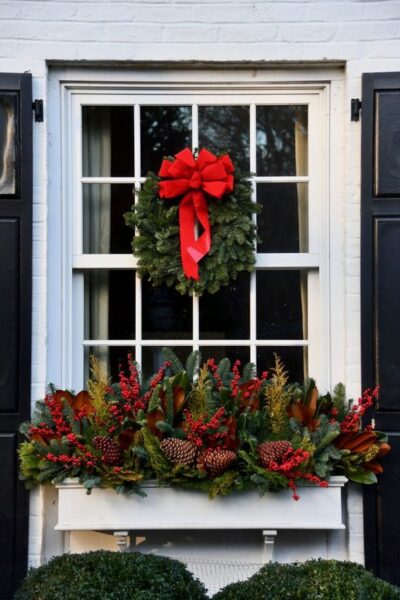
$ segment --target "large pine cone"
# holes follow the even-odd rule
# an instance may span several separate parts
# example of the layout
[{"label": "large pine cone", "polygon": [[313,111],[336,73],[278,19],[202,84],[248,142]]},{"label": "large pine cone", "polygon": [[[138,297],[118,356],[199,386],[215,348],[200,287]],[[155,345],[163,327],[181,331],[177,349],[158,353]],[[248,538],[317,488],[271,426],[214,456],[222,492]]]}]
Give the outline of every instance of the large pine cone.
[{"label": "large pine cone", "polygon": [[122,457],[121,451],[119,446],[113,439],[106,436],[95,436],[92,441],[94,447],[102,452],[102,459],[105,464],[109,466],[115,466],[121,463]]},{"label": "large pine cone", "polygon": [[204,468],[210,476],[215,477],[225,472],[233,463],[236,459],[236,455],[233,451],[220,449],[212,449],[206,450],[203,454],[201,458],[201,463]]},{"label": "large pine cone", "polygon": [[192,466],[196,460],[197,448],[191,441],[178,439],[179,438],[167,438],[160,443],[160,447],[163,453],[170,462],[176,464],[181,464],[187,466]]},{"label": "large pine cone", "polygon": [[275,462],[279,464],[283,459],[287,451],[292,447],[289,441],[272,441],[270,442],[264,442],[258,446],[258,453],[262,464],[266,469],[270,465],[271,461]]}]

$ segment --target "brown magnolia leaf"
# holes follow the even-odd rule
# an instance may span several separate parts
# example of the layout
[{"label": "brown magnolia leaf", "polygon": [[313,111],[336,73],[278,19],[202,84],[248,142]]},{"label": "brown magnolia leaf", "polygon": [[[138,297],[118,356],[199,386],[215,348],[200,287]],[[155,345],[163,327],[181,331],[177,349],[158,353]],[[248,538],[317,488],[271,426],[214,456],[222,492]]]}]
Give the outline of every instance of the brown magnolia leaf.
[{"label": "brown magnolia leaf", "polygon": [[379,449],[378,456],[383,456],[387,454],[391,451],[391,447],[388,443],[384,442],[380,443],[379,444]]},{"label": "brown magnolia leaf", "polygon": [[159,421],[163,421],[165,416],[164,411],[160,408],[157,409],[157,410],[151,413],[147,414],[146,419],[147,424],[149,428],[152,432],[154,434],[161,439],[162,435],[163,435],[161,431],[156,427],[156,423]]},{"label": "brown magnolia leaf", "polygon": [[350,442],[351,448],[349,448],[352,452],[359,453],[367,451],[372,446],[377,443],[377,437],[375,433],[371,432],[363,432],[359,434]]},{"label": "brown magnolia leaf", "polygon": [[79,392],[76,396],[72,398],[72,402],[69,403],[75,412],[80,412],[83,408],[87,408],[87,412],[93,412],[94,409],[91,398],[88,392],[83,390]]},{"label": "brown magnolia leaf", "polygon": [[173,396],[174,412],[175,414],[181,410],[184,405],[186,400],[184,388],[178,386],[173,388]]},{"label": "brown magnolia leaf", "polygon": [[342,433],[334,440],[334,444],[338,449],[347,448],[346,444],[354,437],[355,433],[355,432],[351,431],[350,432],[346,432]]},{"label": "brown magnolia leaf", "polygon": [[61,405],[65,403],[65,400],[71,407],[74,399],[73,395],[69,392],[65,390],[58,390],[54,393],[53,398]]},{"label": "brown magnolia leaf", "polygon": [[[377,440],[376,434],[374,432],[365,432],[349,432],[340,435],[335,439],[339,442],[335,444],[339,448],[347,449],[353,452],[363,452],[369,449]],[[340,439],[344,436],[348,436],[344,439]]]},{"label": "brown magnolia leaf", "polygon": [[30,441],[34,441],[45,447],[49,446],[48,445],[48,441],[57,437],[57,435],[56,434],[52,435],[47,435],[46,434],[45,439],[41,434],[36,433],[29,435],[29,437]]},{"label": "brown magnolia leaf", "polygon": [[373,460],[368,462],[363,463],[363,467],[364,467],[369,470],[376,474],[379,474],[383,472],[383,468],[381,464],[377,461]]},{"label": "brown magnolia leaf", "polygon": [[118,439],[118,443],[121,449],[121,450],[125,450],[131,446],[134,441],[136,430],[132,429],[126,429],[120,433]]},{"label": "brown magnolia leaf", "polygon": [[239,446],[239,440],[237,434],[237,423],[236,419],[231,415],[226,421],[225,425],[226,425],[228,431],[227,432],[226,446],[228,450],[237,450]]}]

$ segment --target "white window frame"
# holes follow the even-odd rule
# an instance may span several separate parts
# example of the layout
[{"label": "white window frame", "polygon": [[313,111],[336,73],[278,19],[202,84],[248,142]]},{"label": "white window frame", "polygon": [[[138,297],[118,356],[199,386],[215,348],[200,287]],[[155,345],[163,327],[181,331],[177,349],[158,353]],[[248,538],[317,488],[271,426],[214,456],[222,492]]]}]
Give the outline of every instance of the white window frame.
[{"label": "white window frame", "polygon": [[[308,268],[308,320],[309,372],[327,389],[334,381],[344,380],[344,313],[343,280],[344,269],[343,236],[340,223],[343,219],[342,188],[333,182],[341,181],[342,164],[339,144],[343,144],[341,129],[342,75],[335,70],[313,82],[316,73],[309,72],[297,81],[285,80],[285,72],[272,75],[260,70],[256,75],[246,72],[232,73],[224,71],[217,73],[203,72],[198,75],[198,81],[185,81],[189,74],[171,71],[160,74],[147,72],[134,82],[115,80],[116,73],[105,83],[97,81],[93,72],[93,82],[62,82],[56,77],[60,92],[61,106],[58,114],[61,123],[60,138],[63,159],[58,173],[61,185],[61,246],[51,234],[49,250],[58,248],[57,256],[61,264],[61,311],[56,304],[49,316],[60,315],[56,327],[49,326],[49,339],[56,340],[55,331],[59,331],[60,339],[57,343],[61,356],[54,357],[49,347],[49,371],[57,375],[50,378],[66,387],[79,388],[83,383],[83,306],[78,311],[79,302],[83,303],[83,277],[72,277],[73,269],[106,268],[135,268],[136,261],[132,255],[83,255],[81,246],[82,182],[140,183],[134,178],[83,178],[81,171],[81,105],[108,104],[154,103],[157,96],[162,104],[193,104],[193,146],[197,141],[196,105],[201,104],[250,104],[250,137],[255,135],[255,104],[308,104],[310,108],[309,119],[309,173],[307,177],[256,177],[255,182],[309,181],[309,252],[304,254],[265,254],[257,256],[257,268],[279,269]],[[193,315],[194,340],[171,340],[170,345],[222,345],[216,340],[199,340],[198,300],[194,298]],[[255,298],[255,273],[251,282],[250,360],[255,361],[256,313]],[[305,345],[303,341],[264,340],[257,345]],[[141,332],[141,305],[136,301],[136,336]],[[136,337],[136,343],[153,346],[169,344],[164,340],[141,340]],[[248,340],[224,340],[223,345],[250,345]],[[112,340],[108,345],[133,345],[131,340]],[[135,173],[140,172],[138,146],[136,138]],[[255,151],[250,155],[250,170],[255,172]],[[140,112],[135,108],[135,125]],[[140,130],[135,126],[135,137]],[[333,226],[335,237],[330,236]],[[135,285],[140,288],[139,278]],[[56,129],[56,114],[53,124]]]}]

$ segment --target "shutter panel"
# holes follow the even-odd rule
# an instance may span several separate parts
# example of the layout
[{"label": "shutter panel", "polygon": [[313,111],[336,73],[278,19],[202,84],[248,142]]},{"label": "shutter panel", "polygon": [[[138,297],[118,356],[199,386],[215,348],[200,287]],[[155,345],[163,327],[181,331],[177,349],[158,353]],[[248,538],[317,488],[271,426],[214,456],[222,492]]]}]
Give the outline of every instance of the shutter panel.
[{"label": "shutter panel", "polygon": [[0,552],[0,598],[10,598],[22,577],[26,574],[27,560],[28,510],[28,494],[19,480],[17,454],[18,437],[17,430],[20,423],[29,418],[30,408],[31,325],[32,233],[32,98],[30,74],[0,74],[0,305],[1,334],[0,339],[0,526],[1,537]]},{"label": "shutter panel", "polygon": [[388,433],[392,451],[383,461],[385,471],[379,478],[379,485],[364,489],[366,562],[379,576],[400,585],[400,572],[398,566],[398,547],[400,540],[400,521],[397,517],[400,500],[400,73],[379,73],[363,75],[362,120],[361,262],[362,332],[362,376],[363,388],[380,385],[380,400],[374,415],[377,429]]}]

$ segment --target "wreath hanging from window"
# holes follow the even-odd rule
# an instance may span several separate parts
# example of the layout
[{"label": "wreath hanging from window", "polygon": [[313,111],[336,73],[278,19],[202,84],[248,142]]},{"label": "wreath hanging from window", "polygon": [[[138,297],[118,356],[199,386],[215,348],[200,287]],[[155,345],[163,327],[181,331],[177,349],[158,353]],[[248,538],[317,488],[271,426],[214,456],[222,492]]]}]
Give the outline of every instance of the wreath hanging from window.
[{"label": "wreath hanging from window", "polygon": [[133,253],[137,257],[139,276],[148,278],[155,288],[164,284],[173,287],[182,294],[199,295],[206,291],[213,294],[236,278],[241,271],[254,271],[257,234],[253,215],[260,209],[252,200],[252,187],[248,175],[238,171],[227,154],[217,156],[205,149],[193,152],[188,147],[171,158],[164,159],[158,174],[149,173],[138,195],[138,201],[125,216],[127,225],[137,230],[132,242]]}]

